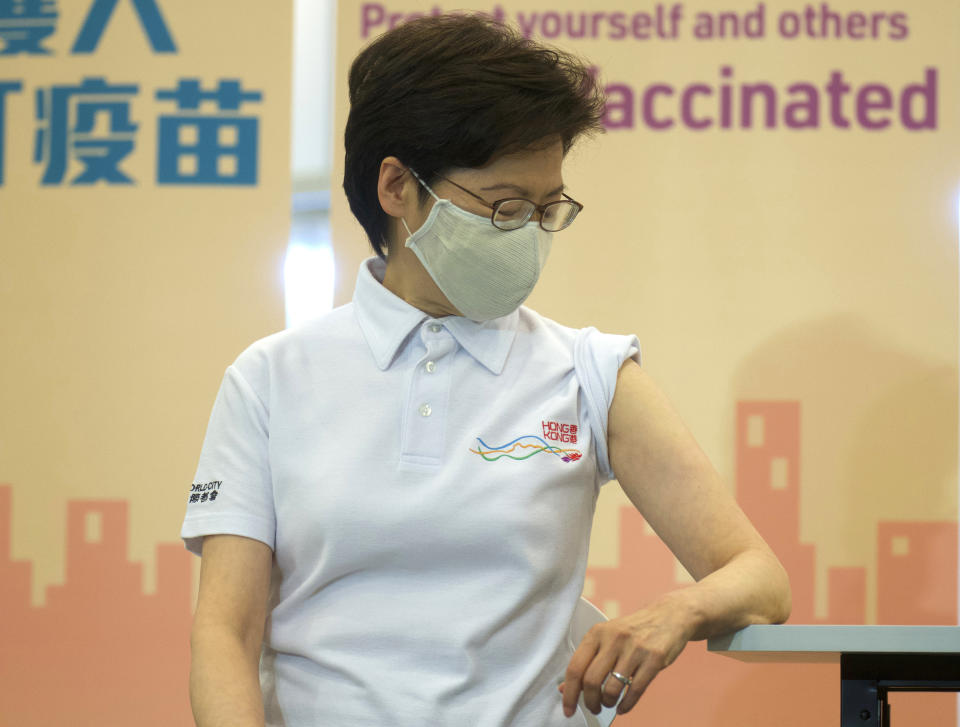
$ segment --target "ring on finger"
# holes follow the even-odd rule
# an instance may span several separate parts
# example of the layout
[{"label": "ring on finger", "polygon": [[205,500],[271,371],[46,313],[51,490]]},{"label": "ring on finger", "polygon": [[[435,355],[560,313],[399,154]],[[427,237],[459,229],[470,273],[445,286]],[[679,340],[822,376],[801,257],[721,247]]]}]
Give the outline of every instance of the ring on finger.
[{"label": "ring on finger", "polygon": [[633,679],[620,673],[616,671],[611,671],[611,675],[623,684],[624,686],[629,687],[632,683]]}]

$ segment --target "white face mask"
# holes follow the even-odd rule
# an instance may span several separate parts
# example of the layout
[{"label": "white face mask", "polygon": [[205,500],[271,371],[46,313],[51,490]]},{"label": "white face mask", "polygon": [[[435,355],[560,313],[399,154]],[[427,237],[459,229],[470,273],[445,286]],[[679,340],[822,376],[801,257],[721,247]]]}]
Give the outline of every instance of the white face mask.
[{"label": "white face mask", "polygon": [[427,219],[415,233],[411,233],[405,219],[401,218],[409,236],[404,245],[413,251],[438,287],[462,315],[476,321],[484,321],[506,315],[517,309],[528,297],[538,280],[550,251],[552,235],[532,221],[515,230],[504,231],[494,227],[489,218],[470,213],[456,206],[449,200],[440,198],[411,170],[436,201]]}]

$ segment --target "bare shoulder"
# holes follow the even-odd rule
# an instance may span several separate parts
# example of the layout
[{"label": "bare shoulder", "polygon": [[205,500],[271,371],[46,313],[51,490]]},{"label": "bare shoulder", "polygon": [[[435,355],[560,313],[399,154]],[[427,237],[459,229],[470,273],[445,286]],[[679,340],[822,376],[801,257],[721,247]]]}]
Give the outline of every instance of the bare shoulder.
[{"label": "bare shoulder", "polygon": [[616,472],[652,463],[651,456],[656,454],[661,465],[677,466],[692,459],[701,466],[702,452],[666,396],[650,377],[633,359],[629,359],[620,367],[614,397],[609,411],[608,432],[612,464]]}]

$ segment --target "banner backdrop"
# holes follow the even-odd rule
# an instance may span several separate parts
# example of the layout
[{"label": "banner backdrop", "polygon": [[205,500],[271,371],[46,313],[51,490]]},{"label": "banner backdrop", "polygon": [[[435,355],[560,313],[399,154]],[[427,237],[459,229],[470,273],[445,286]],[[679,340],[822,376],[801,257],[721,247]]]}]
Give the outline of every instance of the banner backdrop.
[{"label": "banner backdrop", "polygon": [[289,153],[292,5],[287,1],[237,4],[223,0],[13,0],[0,6],[0,433],[0,725],[191,725],[188,697],[189,637],[195,564],[177,537],[209,414],[224,369],[249,342],[283,327],[282,260],[288,237],[290,194]]},{"label": "banner backdrop", "polygon": [[[958,196],[960,192],[960,135],[957,124],[960,5],[943,0],[862,5],[854,2],[643,3],[517,2],[468,5],[514,24],[524,33],[589,58],[608,93],[607,133],[570,152],[564,182],[586,209],[574,228],[557,235],[545,274],[528,305],[565,324],[640,335],[646,367],[665,390],[791,574],[794,596],[792,623],[957,623],[957,548]],[[801,727],[835,722],[840,705],[836,665],[747,665],[707,653],[695,643],[655,682],[623,725],[709,724],[736,727],[770,722]],[[585,595],[614,617],[689,579],[615,486],[607,486],[598,505]],[[342,134],[348,109],[346,81],[349,64],[365,43],[388,28],[420,14],[458,10],[460,5],[391,1],[342,4],[339,14],[335,180],[342,180]],[[356,268],[370,250],[340,190],[333,190],[332,218],[339,277],[337,303],[350,300]],[[955,725],[954,695],[895,695],[897,725]]]}]

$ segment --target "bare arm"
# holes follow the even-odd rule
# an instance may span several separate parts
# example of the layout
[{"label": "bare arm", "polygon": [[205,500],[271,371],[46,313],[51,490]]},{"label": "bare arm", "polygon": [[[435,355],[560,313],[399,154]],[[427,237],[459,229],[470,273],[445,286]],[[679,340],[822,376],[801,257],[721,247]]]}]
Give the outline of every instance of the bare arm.
[{"label": "bare arm", "polygon": [[212,535],[204,538],[202,554],[199,596],[191,634],[190,697],[197,727],[264,727],[264,713],[259,681],[259,661],[265,621],[272,560],[272,550],[260,541],[234,535]]},{"label": "bare arm", "polygon": [[697,584],[676,592],[687,603],[693,619],[691,639],[702,639],[753,624],[785,621],[790,612],[790,587],[783,567],[737,504],[706,457],[667,400],[640,367],[630,360],[621,370],[609,422],[611,463],[626,494],[695,580]]},{"label": "bare arm", "polygon": [[662,392],[632,360],[622,366],[609,416],[608,441],[611,464],[626,495],[697,582],[668,593],[639,611],[594,627],[572,657],[563,688],[565,713],[572,714],[581,689],[587,706],[593,710],[616,703],[624,684],[609,675],[613,670],[634,680],[620,703],[621,712],[632,708],[655,675],[675,659],[689,640],[702,639],[756,623],[784,622],[790,613],[790,588],[785,570],[735,501]]}]

